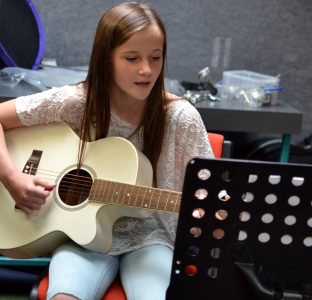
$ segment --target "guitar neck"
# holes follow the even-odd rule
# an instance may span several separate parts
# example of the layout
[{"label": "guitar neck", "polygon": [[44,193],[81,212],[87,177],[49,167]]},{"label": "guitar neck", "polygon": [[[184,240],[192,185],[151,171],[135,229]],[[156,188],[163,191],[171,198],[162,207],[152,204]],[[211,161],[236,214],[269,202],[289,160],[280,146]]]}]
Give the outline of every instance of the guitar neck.
[{"label": "guitar neck", "polygon": [[90,192],[89,199],[90,202],[95,202],[116,205],[128,206],[132,207],[165,211],[178,213],[180,209],[181,193],[155,188],[133,185],[105,180],[95,179]]}]

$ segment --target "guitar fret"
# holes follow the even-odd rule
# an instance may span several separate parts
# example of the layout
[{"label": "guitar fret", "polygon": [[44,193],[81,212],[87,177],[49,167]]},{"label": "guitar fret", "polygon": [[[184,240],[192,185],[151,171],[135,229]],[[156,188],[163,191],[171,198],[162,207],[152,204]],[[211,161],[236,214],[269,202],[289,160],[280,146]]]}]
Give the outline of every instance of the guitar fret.
[{"label": "guitar fret", "polygon": [[[118,193],[117,189],[119,184],[114,182],[111,182],[112,188],[112,196],[111,194],[112,199],[116,199],[116,193]],[[116,201],[112,201],[115,202],[116,204]],[[118,200],[117,203],[118,205]]]},{"label": "guitar fret", "polygon": [[113,201],[118,204],[123,205],[124,203],[124,194],[122,190],[123,190],[124,184],[120,184],[116,183],[115,190],[115,199],[117,200]]},{"label": "guitar fret", "polygon": [[107,185],[108,187],[108,191],[106,193],[108,199],[111,200],[112,198],[110,194],[111,193],[111,189],[112,183],[110,182],[109,181]]},{"label": "guitar fret", "polygon": [[154,207],[152,206],[153,202],[152,201],[154,192],[153,191],[151,188],[146,188],[147,193],[148,191],[147,195],[149,196],[149,208],[154,209],[152,208],[156,208],[159,206],[157,205]]},{"label": "guitar fret", "polygon": [[[150,190],[151,191],[150,193],[149,208],[152,209],[157,209],[159,204],[159,199],[160,201],[161,194],[156,193],[156,197],[154,195],[155,193]],[[152,201],[153,197],[154,198],[156,199],[157,196],[158,201],[157,199],[157,205],[155,200],[155,202]]]},{"label": "guitar fret", "polygon": [[130,186],[131,188],[129,200],[129,204],[131,200],[131,204],[133,207],[137,207],[136,205],[137,197],[135,197],[135,192],[134,194],[135,186],[130,185],[132,186]]},{"label": "guitar fret", "polygon": [[127,187],[127,185],[125,184],[120,184],[120,188],[118,194],[117,202],[120,204],[125,204],[125,195]]},{"label": "guitar fret", "polygon": [[156,209],[159,209],[159,204],[160,206],[161,199],[160,194],[157,201],[157,205]]},{"label": "guitar fret", "polygon": [[180,206],[181,193],[143,186],[137,186],[130,184],[120,183],[112,181],[101,180],[95,179],[90,191],[89,200],[102,203],[121,205],[129,206],[133,207],[174,212],[179,212]]},{"label": "guitar fret", "polygon": [[[142,198],[143,199],[143,203],[145,203],[144,206],[146,209],[147,207],[147,203],[146,205],[145,199],[148,199],[146,197],[147,187],[145,187],[144,190],[144,194]],[[148,204],[148,208],[150,208],[150,205],[149,205]],[[150,201],[149,203],[150,204]]]},{"label": "guitar fret", "polygon": [[124,194],[125,194],[124,197],[124,202],[122,203],[125,203],[125,199],[127,199],[129,207],[130,205],[131,207],[130,202],[130,198],[129,200],[130,196],[130,193],[127,192],[129,184],[128,186],[126,183],[125,187],[126,187]]},{"label": "guitar fret", "polygon": [[177,193],[176,194],[176,200],[174,209],[176,209],[173,211],[178,213],[180,210],[181,198],[181,194]]},{"label": "guitar fret", "polygon": [[109,194],[111,186],[109,181],[106,181],[106,182],[103,195],[105,195],[106,201],[111,202],[111,197],[110,199]]},{"label": "guitar fret", "polygon": [[91,188],[89,196],[90,201],[98,202],[97,201],[97,194],[99,190],[98,186],[99,184],[98,180],[94,180],[94,182]]},{"label": "guitar fret", "polygon": [[141,200],[142,198],[141,207],[146,208],[150,208],[150,200],[149,202],[146,196],[146,191],[147,191],[146,187],[144,188],[145,187],[140,187],[140,191],[144,190],[144,195],[142,195]]},{"label": "guitar fret", "polygon": [[167,197],[165,209],[167,210],[167,208],[168,202],[170,198],[170,195],[169,192]]},{"label": "guitar fret", "polygon": [[158,201],[157,199],[158,204],[157,205],[157,209],[162,210],[166,210],[166,207],[164,202],[161,196],[162,196],[161,190],[160,192],[157,188],[153,193],[155,196],[154,195],[155,199],[157,196]]},{"label": "guitar fret", "polygon": [[[133,206],[134,206],[134,202],[132,205],[131,198],[133,197],[131,197],[133,186],[128,184],[125,184],[125,188],[126,186],[125,190],[124,194],[125,194],[123,203],[126,205]],[[132,189],[130,190],[132,191],[128,191],[128,188]]]},{"label": "guitar fret", "polygon": [[102,183],[101,181],[97,180],[97,182],[98,182],[100,186],[98,195],[97,195],[96,199],[99,203],[101,195],[101,194],[103,195],[107,195],[106,189],[107,191],[107,185],[108,183],[106,181]]},{"label": "guitar fret", "polygon": [[171,198],[169,192],[168,195],[166,202],[166,210],[168,210],[172,211],[174,209],[176,201],[173,200],[172,197]]},{"label": "guitar fret", "polygon": [[131,190],[130,188],[129,196],[129,200],[128,198],[129,202],[127,203],[131,203],[133,207],[134,206],[135,208],[136,204],[136,199],[133,199],[133,194],[134,186],[130,186]]},{"label": "guitar fret", "polygon": [[118,200],[119,199],[118,195],[119,191],[119,184],[115,182],[112,182],[113,190],[112,198],[115,199],[117,198],[117,200],[116,200],[114,201],[116,204],[116,201],[117,201],[117,204],[118,204]]},{"label": "guitar fret", "polygon": [[122,204],[123,204],[122,194],[121,193],[122,189],[122,185],[118,184],[117,185],[117,190],[115,192],[115,198],[117,198],[117,203]]},{"label": "guitar fret", "polygon": [[110,203],[115,203],[114,198],[115,185],[114,182],[108,181],[107,182],[106,189],[107,191],[105,192],[107,200]]},{"label": "guitar fret", "polygon": [[[148,208],[148,205],[147,207],[145,203],[144,205],[144,198],[140,197],[139,198],[140,194],[141,187],[136,187],[135,190],[137,191],[136,196],[135,206],[137,207]],[[138,204],[138,199],[139,201],[141,200],[140,204]]]},{"label": "guitar fret", "polygon": [[112,195],[111,197],[113,198],[111,198],[113,202],[118,204],[118,190],[117,192],[116,187],[118,187],[116,183],[112,182],[111,181],[112,189]]},{"label": "guitar fret", "polygon": [[[98,180],[96,182],[98,186],[99,186],[98,191],[95,196],[95,199],[98,201],[100,201],[101,195],[102,194],[104,195],[105,194],[104,190],[102,193],[102,189],[106,190],[105,189],[105,187],[107,183],[106,182],[102,182]],[[105,185],[104,187],[102,186]]]}]

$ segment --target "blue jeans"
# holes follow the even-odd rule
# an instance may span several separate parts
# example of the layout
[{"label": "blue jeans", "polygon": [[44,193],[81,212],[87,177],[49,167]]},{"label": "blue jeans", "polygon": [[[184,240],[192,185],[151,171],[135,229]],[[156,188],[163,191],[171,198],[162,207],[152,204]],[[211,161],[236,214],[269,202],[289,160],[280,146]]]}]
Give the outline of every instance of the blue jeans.
[{"label": "blue jeans", "polygon": [[72,295],[79,299],[84,300],[101,299],[105,292],[116,276],[119,269],[122,284],[128,300],[165,300],[166,291],[169,284],[173,252],[167,247],[163,245],[151,245],[120,256],[114,256],[93,252],[72,244],[66,244],[58,248],[52,257],[49,269],[49,287],[47,297],[49,299],[57,294],[67,294]]}]

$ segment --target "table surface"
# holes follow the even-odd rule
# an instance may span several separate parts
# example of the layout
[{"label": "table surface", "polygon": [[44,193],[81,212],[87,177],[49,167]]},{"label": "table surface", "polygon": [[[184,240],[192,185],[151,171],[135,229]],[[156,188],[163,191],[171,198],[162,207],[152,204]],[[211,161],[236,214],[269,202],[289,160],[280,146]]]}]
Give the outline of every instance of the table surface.
[{"label": "table surface", "polygon": [[195,104],[195,106],[199,112],[203,120],[207,130],[212,131],[246,132],[268,133],[289,134],[299,133],[301,130],[303,113],[298,110],[285,103],[279,101],[276,105],[272,106],[252,107],[237,101],[215,101],[205,100]]},{"label": "table surface", "polygon": [[6,86],[1,86],[0,84],[0,102],[2,102],[20,96],[28,95],[40,92],[40,90],[34,87],[27,83],[23,82],[21,83],[20,83],[13,88],[10,88]]}]

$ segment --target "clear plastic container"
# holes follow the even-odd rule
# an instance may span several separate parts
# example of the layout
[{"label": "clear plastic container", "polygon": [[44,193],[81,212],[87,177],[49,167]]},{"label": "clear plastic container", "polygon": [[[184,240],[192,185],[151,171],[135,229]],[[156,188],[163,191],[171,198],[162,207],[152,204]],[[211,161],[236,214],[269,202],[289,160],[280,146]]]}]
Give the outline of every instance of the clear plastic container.
[{"label": "clear plastic container", "polygon": [[253,106],[270,105],[276,105],[277,103],[278,93],[281,89],[280,84],[280,78],[250,71],[246,70],[235,70],[231,71],[223,71],[223,82],[221,92],[221,98],[225,100],[241,100],[245,103]]}]

